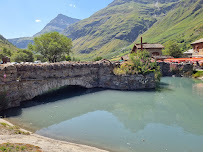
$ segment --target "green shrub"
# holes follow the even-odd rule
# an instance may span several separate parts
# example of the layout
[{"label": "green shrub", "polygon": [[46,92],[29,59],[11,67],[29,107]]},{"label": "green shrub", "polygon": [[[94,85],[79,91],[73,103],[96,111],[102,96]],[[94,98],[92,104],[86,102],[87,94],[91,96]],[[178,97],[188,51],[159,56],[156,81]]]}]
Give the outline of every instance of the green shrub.
[{"label": "green shrub", "polygon": [[33,62],[34,60],[34,56],[33,52],[29,50],[23,49],[24,50],[19,50],[15,53],[14,54],[12,57],[12,60],[16,62]]},{"label": "green shrub", "polygon": [[161,74],[160,69],[156,62],[151,62],[151,59],[148,52],[145,50],[143,51],[137,51],[137,52],[130,55],[130,60],[126,62],[123,63],[119,68],[115,68],[114,71],[115,74],[118,75],[130,75],[139,74],[146,75],[154,71],[156,80],[160,81]]},{"label": "green shrub", "polygon": [[12,51],[6,48],[2,48],[4,49],[0,52],[0,59],[1,59],[6,56],[11,57],[13,53]]},{"label": "green shrub", "polygon": [[101,56],[97,56],[97,57],[92,60],[94,61],[99,61],[103,59]]},{"label": "green shrub", "polygon": [[182,52],[180,47],[176,41],[173,41],[172,40],[168,41],[165,45],[165,49],[164,54],[167,55],[174,56],[172,57],[178,58],[182,56],[183,52]]},{"label": "green shrub", "polygon": [[70,55],[66,55],[65,58],[66,61],[71,61],[71,56]]},{"label": "green shrub", "polygon": [[194,74],[193,75],[194,78],[201,77],[203,77],[203,71],[199,71]]}]

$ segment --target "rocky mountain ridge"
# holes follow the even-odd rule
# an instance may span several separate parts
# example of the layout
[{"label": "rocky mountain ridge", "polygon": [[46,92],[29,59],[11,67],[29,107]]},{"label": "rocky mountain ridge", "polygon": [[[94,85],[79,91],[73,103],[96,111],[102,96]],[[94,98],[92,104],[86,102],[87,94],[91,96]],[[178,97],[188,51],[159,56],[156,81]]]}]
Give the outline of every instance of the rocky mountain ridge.
[{"label": "rocky mountain ridge", "polygon": [[152,0],[148,1],[144,0],[115,0],[105,8],[97,12],[88,18],[80,21],[68,27],[64,32],[65,36],[72,38],[73,42],[73,51],[76,56],[85,60],[89,60],[97,56],[102,56],[106,58],[111,58],[121,53],[124,48],[134,42],[139,35],[147,31],[155,23],[161,18],[163,17],[179,3],[179,0],[160,1],[163,3]]},{"label": "rocky mountain ridge", "polygon": [[[105,8],[95,13],[90,17],[67,26],[65,30],[60,32],[73,40],[73,52],[74,56],[83,60],[91,60],[97,56],[101,56],[109,59],[124,55],[130,52],[134,43],[139,41],[141,34],[143,37],[145,42],[152,43],[165,43],[166,41],[174,39],[178,41],[183,49],[189,48],[191,42],[203,36],[203,21],[202,0],[115,0]],[[17,39],[18,43],[23,43],[24,47],[29,42],[29,38],[24,38],[23,42]]]},{"label": "rocky mountain ridge", "polygon": [[49,32],[56,31],[60,33],[68,26],[81,20],[73,18],[64,15],[62,14],[58,14],[57,17],[56,17],[52,20],[39,32],[34,35],[33,36],[33,37],[25,37],[10,39],[8,39],[9,41],[10,42],[19,48],[27,48],[27,45],[31,42],[33,42],[34,37],[40,36],[38,35],[43,34]]},{"label": "rocky mountain ridge", "polygon": [[53,31],[56,31],[60,33],[70,25],[75,23],[81,20],[73,18],[63,15],[64,14],[57,14],[59,15],[52,20],[38,33],[33,36],[34,37],[38,36],[45,33]]}]

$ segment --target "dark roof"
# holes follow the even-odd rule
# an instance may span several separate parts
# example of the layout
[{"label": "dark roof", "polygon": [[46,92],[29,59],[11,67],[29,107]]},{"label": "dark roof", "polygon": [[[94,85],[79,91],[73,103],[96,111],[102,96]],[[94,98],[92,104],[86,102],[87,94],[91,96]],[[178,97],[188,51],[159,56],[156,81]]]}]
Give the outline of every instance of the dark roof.
[{"label": "dark roof", "polygon": [[[158,49],[156,48],[160,49],[163,49],[165,47],[163,45],[159,44],[143,44],[143,49]],[[141,44],[135,44],[135,46],[139,49],[141,49]]]},{"label": "dark roof", "polygon": [[191,45],[201,43],[203,43],[203,38],[200,39],[192,43],[191,44]]}]

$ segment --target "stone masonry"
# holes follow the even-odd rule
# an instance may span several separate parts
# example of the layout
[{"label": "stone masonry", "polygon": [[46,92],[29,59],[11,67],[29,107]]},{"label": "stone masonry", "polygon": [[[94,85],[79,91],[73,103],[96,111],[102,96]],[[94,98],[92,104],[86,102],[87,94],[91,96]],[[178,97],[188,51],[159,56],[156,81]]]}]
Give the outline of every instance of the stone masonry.
[{"label": "stone masonry", "polygon": [[146,76],[140,75],[124,75],[120,76],[114,74],[113,69],[116,67],[120,66],[120,63],[112,62],[105,60],[101,61],[95,62],[77,62],[79,63],[72,62],[68,62],[48,64],[20,64],[12,65],[10,64],[0,65],[0,95],[5,94],[7,103],[5,108],[7,108],[19,106],[21,101],[30,100],[37,96],[47,92],[51,90],[70,85],[76,85],[88,88],[93,88],[98,87],[110,89],[127,90],[150,89],[155,88],[155,83],[154,74],[152,73]]}]

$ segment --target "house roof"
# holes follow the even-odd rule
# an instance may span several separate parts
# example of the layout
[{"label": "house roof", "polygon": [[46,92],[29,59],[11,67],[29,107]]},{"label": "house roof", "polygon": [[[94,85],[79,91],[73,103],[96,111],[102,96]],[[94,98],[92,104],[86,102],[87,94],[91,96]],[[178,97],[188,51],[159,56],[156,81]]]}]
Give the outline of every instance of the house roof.
[{"label": "house roof", "polygon": [[191,49],[189,50],[184,52],[184,54],[192,54],[193,53],[193,49]]},{"label": "house roof", "polygon": [[201,43],[203,43],[203,38],[200,39],[192,43],[191,44],[191,45]]},{"label": "house roof", "polygon": [[[156,48],[160,49],[163,49],[165,47],[163,45],[159,44],[149,44],[145,43],[144,45],[143,43],[143,49],[158,49]],[[141,44],[135,44],[135,46],[139,49],[141,49]]]}]

